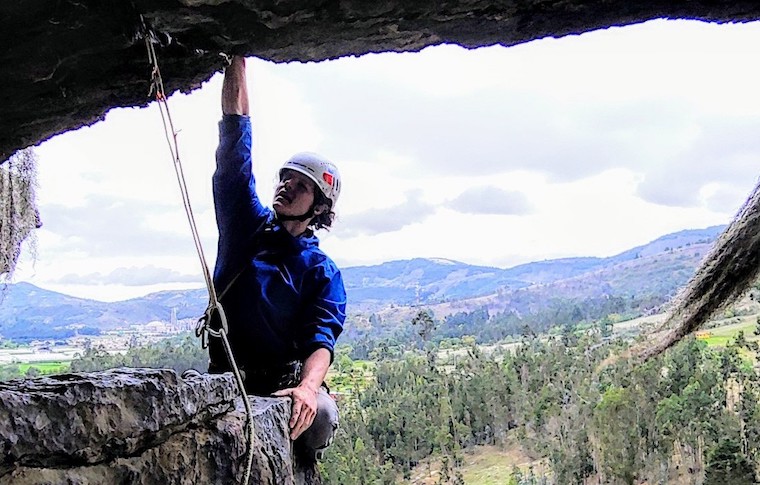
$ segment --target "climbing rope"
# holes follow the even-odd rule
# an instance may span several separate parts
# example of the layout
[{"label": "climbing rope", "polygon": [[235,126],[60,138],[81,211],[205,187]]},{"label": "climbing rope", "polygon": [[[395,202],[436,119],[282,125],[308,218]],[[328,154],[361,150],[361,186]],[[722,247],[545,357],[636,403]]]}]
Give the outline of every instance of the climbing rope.
[{"label": "climbing rope", "polygon": [[[245,473],[242,484],[247,485],[250,479],[253,457],[253,442],[254,436],[253,413],[246,392],[241,373],[235,361],[227,335],[228,325],[226,314],[216,292],[212,277],[206,261],[190,201],[182,164],[180,159],[177,133],[172,121],[156,54],[153,44],[156,39],[155,34],[146,25],[141,15],[143,34],[148,56],[148,61],[152,69],[149,97],[154,95],[160,111],[165,134],[181,194],[185,211],[187,216],[196,250],[199,257],[209,296],[209,304],[203,315],[198,321],[195,335],[201,338],[202,348],[207,348],[209,337],[220,338],[222,343],[245,407],[248,439]],[[220,324],[218,330],[211,327],[212,317],[216,311],[218,315]]]}]

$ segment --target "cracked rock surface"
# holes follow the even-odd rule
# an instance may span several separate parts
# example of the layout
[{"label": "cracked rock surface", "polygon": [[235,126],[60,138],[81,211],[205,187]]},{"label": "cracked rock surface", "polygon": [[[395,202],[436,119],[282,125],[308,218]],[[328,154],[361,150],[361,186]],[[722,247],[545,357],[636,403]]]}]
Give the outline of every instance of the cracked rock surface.
[{"label": "cracked rock surface", "polygon": [[[117,369],[104,372],[73,374],[0,384],[0,484],[65,484],[140,483],[147,484],[240,483],[243,477],[247,450],[245,409],[230,375],[196,375],[181,380],[174,371],[149,369]],[[314,484],[320,481],[314,466],[301,466],[292,455],[287,430],[290,408],[288,399],[249,397],[254,413],[254,456],[250,484]]]},{"label": "cracked rock surface", "polygon": [[414,51],[430,45],[450,43],[473,47],[497,44],[512,45],[548,36],[561,36],[660,18],[696,19],[714,22],[748,21],[760,19],[760,3],[752,1],[705,0],[503,0],[418,1],[382,0],[370,2],[357,0],[133,0],[30,0],[22,2],[0,1],[0,163],[18,149],[38,143],[54,135],[96,122],[112,107],[147,105],[150,74],[144,38],[150,38],[158,51],[167,92],[193,90],[221,68],[219,52],[243,54],[277,61],[317,61],[336,57],[386,51]]}]

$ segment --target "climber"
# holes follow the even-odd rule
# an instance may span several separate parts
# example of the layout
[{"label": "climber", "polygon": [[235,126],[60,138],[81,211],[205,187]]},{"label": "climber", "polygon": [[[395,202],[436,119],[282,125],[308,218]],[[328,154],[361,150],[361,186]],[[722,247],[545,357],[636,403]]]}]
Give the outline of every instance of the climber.
[{"label": "climber", "polygon": [[[315,229],[330,228],[342,181],[334,164],[314,153],[298,153],[284,163],[280,171],[271,210],[263,205],[257,196],[251,156],[251,127],[244,58],[234,57],[225,72],[222,90],[222,116],[213,188],[219,239],[214,281],[227,316],[229,341],[249,394],[291,397],[290,437],[307,455],[317,459],[331,442],[338,423],[337,406],[325,387],[324,380],[332,360],[335,342],[342,330],[345,319],[346,295],[340,271],[329,257],[319,249]],[[213,338],[209,347],[211,373],[227,372],[230,368],[221,343]]]}]

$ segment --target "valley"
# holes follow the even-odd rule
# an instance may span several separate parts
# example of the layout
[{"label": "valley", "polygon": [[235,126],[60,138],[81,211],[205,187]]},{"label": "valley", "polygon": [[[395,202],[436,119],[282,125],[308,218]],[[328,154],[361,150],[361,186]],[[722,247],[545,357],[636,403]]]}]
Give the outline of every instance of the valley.
[{"label": "valley", "polygon": [[[719,311],[702,329],[664,354],[642,365],[625,358],[631,346],[657,342],[671,301],[692,274],[711,244],[698,233],[665,236],[648,245],[605,260],[594,259],[546,261],[508,270],[522,282],[519,287],[475,285],[499,272],[440,260],[411,260],[394,265],[409,272],[393,277],[380,268],[346,269],[346,279],[384,287],[397,297],[384,303],[360,298],[346,323],[328,379],[335,398],[341,402],[342,423],[334,444],[321,467],[326,483],[354,484],[377,483],[433,484],[444,483],[535,485],[542,483],[691,483],[695,479],[705,482],[726,470],[713,458],[718,451],[744,464],[730,469],[746,474],[760,456],[760,381],[757,356],[760,345],[760,285],[754,284],[740,300]],[[0,341],[0,380],[64,372],[93,371],[122,366],[206,369],[207,356],[192,333],[196,309],[205,305],[202,291],[164,292],[114,304],[84,301],[21,284],[10,287],[0,308],[3,337]],[[413,301],[407,300],[409,288],[415,288]]]}]

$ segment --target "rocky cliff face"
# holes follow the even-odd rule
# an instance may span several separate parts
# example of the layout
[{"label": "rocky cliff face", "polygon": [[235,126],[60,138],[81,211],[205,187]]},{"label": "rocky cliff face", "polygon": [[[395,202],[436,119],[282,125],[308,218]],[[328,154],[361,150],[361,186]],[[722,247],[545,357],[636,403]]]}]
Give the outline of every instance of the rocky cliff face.
[{"label": "rocky cliff face", "polygon": [[[73,374],[0,384],[0,484],[75,484],[79,485],[114,484],[223,484],[241,483],[245,470],[247,448],[245,411],[231,375],[195,375],[181,380],[174,371],[149,369],[117,369],[98,373]],[[320,484],[316,467],[300,465],[292,454],[287,431],[290,408],[288,399],[250,397],[255,417],[254,460],[249,484]]]},{"label": "rocky cliff face", "polygon": [[34,0],[0,3],[0,163],[18,149],[41,142],[55,134],[96,122],[112,107],[145,105],[148,101],[149,68],[143,39],[147,34],[157,47],[168,92],[193,90],[220,68],[218,52],[237,53],[279,61],[311,61],[383,51],[410,51],[441,43],[454,43],[469,47],[497,44],[510,45],[548,36],[560,36],[665,17],[698,19],[716,22],[743,21],[760,19],[760,4],[752,1],[589,0],[423,1],[300,0],[296,1],[204,0]]}]

